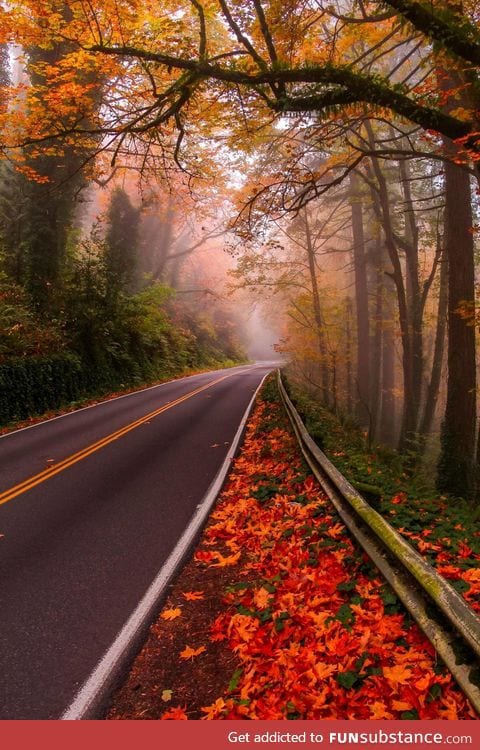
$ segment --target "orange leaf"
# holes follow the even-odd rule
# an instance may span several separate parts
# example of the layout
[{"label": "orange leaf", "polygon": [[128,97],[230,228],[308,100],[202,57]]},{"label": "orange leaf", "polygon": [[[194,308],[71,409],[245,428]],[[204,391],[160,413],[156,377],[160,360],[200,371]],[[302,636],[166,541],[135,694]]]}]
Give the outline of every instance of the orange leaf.
[{"label": "orange leaf", "polygon": [[410,710],[413,708],[412,704],[408,702],[404,701],[397,700],[393,700],[392,702],[392,706],[394,710],[402,712]]},{"label": "orange leaf", "polygon": [[183,707],[177,706],[178,707],[173,707],[164,712],[161,717],[161,720],[189,720],[184,710],[187,706]]},{"label": "orange leaf", "polygon": [[404,684],[408,683],[411,678],[411,671],[400,664],[399,666],[389,667],[383,667],[383,673],[385,677],[392,685],[399,684]]},{"label": "orange leaf", "polygon": [[420,678],[416,681],[413,683],[415,687],[419,692],[423,692],[426,691],[429,686],[431,681],[431,677],[430,674],[426,674],[426,675]]},{"label": "orange leaf", "polygon": [[194,601],[204,599],[204,592],[202,591],[193,591],[191,592],[185,592],[182,594],[184,598],[188,601]]},{"label": "orange leaf", "polygon": [[336,665],[331,665],[319,662],[314,666],[314,671],[319,679],[325,679],[338,670]]},{"label": "orange leaf", "polygon": [[258,609],[265,609],[268,605],[271,595],[263,586],[257,591],[256,591],[253,598],[255,604]]},{"label": "orange leaf", "polygon": [[226,704],[223,698],[218,698],[212,705],[205,707],[201,708],[202,712],[206,713],[206,717],[202,717],[207,720],[213,720],[219,717],[222,713],[226,706]]},{"label": "orange leaf", "polygon": [[389,712],[388,712],[386,707],[384,703],[380,701],[374,701],[371,707],[371,714],[370,719],[392,719],[395,717]]},{"label": "orange leaf", "polygon": [[167,609],[169,610],[164,610],[160,615],[162,619],[169,620],[173,620],[180,616],[181,614],[181,608],[176,607],[178,608]]},{"label": "orange leaf", "polygon": [[196,649],[192,649],[190,646],[186,646],[186,647],[180,654],[180,658],[185,659],[192,659],[200,654],[206,650],[205,646],[202,646]]},{"label": "orange leaf", "polygon": [[212,567],[224,567],[236,564],[240,557],[241,553],[239,551],[238,553],[225,557],[220,554],[216,552],[218,561],[210,566]]}]

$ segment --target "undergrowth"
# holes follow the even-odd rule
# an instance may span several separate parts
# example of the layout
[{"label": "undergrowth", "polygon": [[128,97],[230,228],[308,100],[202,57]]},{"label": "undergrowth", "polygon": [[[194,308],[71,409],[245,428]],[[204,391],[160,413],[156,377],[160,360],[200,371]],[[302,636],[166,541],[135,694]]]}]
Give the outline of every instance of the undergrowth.
[{"label": "undergrowth", "polygon": [[287,384],[292,401],[302,417],[308,431],[319,447],[368,502],[408,539],[426,559],[440,571],[460,593],[465,594],[474,608],[480,611],[480,596],[467,596],[471,585],[463,577],[463,571],[478,571],[480,558],[480,532],[478,528],[478,514],[472,504],[460,499],[439,495],[420,472],[410,476],[404,469],[404,457],[389,447],[377,445],[369,448],[362,432],[351,422],[342,422],[333,414],[296,385]]}]

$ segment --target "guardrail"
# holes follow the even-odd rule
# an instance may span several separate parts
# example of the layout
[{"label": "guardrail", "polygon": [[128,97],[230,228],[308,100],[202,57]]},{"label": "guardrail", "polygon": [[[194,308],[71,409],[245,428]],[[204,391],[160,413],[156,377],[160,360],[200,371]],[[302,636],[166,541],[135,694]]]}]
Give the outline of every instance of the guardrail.
[{"label": "guardrail", "polygon": [[[278,385],[281,397],[305,459],[346,526],[391,586],[406,608],[430,641],[479,715],[480,713],[480,620],[464,600],[432,566],[373,508],[364,499],[321,451],[308,433],[285,389],[278,370]],[[435,614],[431,613],[434,604]]]}]

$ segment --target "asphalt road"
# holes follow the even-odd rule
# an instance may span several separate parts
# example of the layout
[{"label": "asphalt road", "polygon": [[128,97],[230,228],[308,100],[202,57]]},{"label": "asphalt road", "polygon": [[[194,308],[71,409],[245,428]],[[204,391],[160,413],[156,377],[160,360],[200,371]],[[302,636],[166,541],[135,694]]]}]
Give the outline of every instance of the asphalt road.
[{"label": "asphalt road", "polygon": [[252,395],[270,366],[255,365],[207,373],[164,384],[82,410],[0,438],[0,556],[0,719],[59,719],[115,637],[163,565],[219,469]]}]

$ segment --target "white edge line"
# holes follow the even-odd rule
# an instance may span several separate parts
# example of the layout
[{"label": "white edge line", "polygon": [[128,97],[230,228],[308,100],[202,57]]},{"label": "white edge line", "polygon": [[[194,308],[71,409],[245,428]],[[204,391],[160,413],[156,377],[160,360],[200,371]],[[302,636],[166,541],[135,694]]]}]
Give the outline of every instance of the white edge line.
[{"label": "white edge line", "polygon": [[60,720],[80,720],[88,717],[106,698],[118,673],[127,661],[130,651],[140,633],[148,627],[171,580],[177,572],[184,558],[212,507],[221,489],[229,470],[257,395],[268,373],[262,379],[247,407],[229,450],[222,465],[197,510],[161,569],[141,600],[87,680],[77,693],[70,705],[61,716]]},{"label": "white edge line", "polygon": [[24,431],[32,429],[56,420],[71,416],[80,412],[98,407],[129,397],[154,389],[160,388],[169,384],[181,382],[185,380],[204,375],[213,374],[219,372],[223,372],[227,370],[232,370],[243,367],[255,367],[256,363],[250,365],[239,365],[232,368],[222,368],[219,370],[207,370],[201,373],[196,373],[167,381],[143,388],[111,398],[106,397],[102,400],[84,407],[67,412],[19,429],[8,432],[0,436],[0,440],[7,438]]}]

